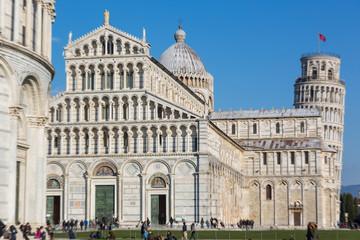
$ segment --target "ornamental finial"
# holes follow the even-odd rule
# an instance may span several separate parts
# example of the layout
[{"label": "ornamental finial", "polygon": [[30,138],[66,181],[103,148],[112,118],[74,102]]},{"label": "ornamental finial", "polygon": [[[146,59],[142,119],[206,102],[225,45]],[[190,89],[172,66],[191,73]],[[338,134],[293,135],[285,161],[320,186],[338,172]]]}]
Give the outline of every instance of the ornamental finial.
[{"label": "ornamental finial", "polygon": [[72,41],[72,33],[70,30],[68,38],[68,43],[70,44]]},{"label": "ornamental finial", "polygon": [[183,21],[180,17],[178,21],[179,23],[179,29],[183,28],[182,27],[182,23]]},{"label": "ornamental finial", "polygon": [[109,25],[109,11],[107,10],[105,10],[104,15],[104,23],[105,25]]}]

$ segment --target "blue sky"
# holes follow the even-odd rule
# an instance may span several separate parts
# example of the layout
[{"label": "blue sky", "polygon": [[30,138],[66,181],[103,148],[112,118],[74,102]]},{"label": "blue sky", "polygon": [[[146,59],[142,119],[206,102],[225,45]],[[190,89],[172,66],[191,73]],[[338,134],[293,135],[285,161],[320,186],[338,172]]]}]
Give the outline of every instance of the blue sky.
[{"label": "blue sky", "polygon": [[142,27],[146,28],[147,40],[152,46],[150,54],[158,59],[165,50],[174,43],[173,35],[177,28],[179,18],[183,19],[183,29],[187,35],[185,42],[194,49],[201,58],[208,72],[213,75],[215,87],[215,109],[227,110],[271,108],[292,108],[293,98],[293,85],[296,77],[300,76],[300,54],[318,50],[318,31],[327,37],[327,41],[321,45],[321,50],[340,54],[342,59],[341,78],[345,79],[347,88],[346,103],[343,164],[342,180],[344,185],[360,184],[360,159],[356,151],[360,133],[360,95],[356,93],[360,86],[359,79],[360,33],[358,25],[360,24],[360,1],[290,1],[286,0],[280,1],[208,1],[187,1],[159,0],[155,1],[83,0],[62,0],[55,3],[57,16],[53,28],[53,64],[57,72],[52,84],[53,94],[65,90],[65,76],[63,55],[63,47],[67,44],[68,34],[71,29],[75,39],[102,25],[104,9],[108,9],[110,13],[110,24],[119,29],[142,38]]}]

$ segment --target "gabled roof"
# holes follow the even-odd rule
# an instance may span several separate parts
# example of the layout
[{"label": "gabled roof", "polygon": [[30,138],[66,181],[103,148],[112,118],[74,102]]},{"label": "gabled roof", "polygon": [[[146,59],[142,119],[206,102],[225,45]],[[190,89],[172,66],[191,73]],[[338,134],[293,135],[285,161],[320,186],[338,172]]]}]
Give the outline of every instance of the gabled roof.
[{"label": "gabled roof", "polygon": [[123,37],[133,41],[143,46],[151,47],[149,46],[151,45],[147,43],[144,40],[127,33],[116,28],[110,25],[105,24],[101,26],[82,36],[67,44],[68,45],[64,48],[69,48],[84,40],[88,39],[89,37],[94,35],[104,30],[107,30],[117,34]]},{"label": "gabled roof", "polygon": [[306,117],[320,117],[321,113],[320,109],[316,108],[305,108],[303,109],[283,109],[261,110],[248,110],[232,111],[228,111],[212,112],[210,118],[212,120],[219,120],[240,119],[245,119],[268,118],[283,118]]}]

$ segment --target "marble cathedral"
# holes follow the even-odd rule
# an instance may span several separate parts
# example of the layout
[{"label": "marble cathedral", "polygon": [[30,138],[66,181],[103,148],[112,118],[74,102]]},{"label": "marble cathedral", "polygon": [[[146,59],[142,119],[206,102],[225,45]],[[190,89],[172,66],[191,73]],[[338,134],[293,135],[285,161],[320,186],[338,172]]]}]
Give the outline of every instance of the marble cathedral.
[{"label": "marble cathedral", "polygon": [[[8,216],[8,222],[30,219],[16,214],[18,201],[32,196],[23,196],[19,181],[24,181],[29,185],[39,183],[35,206],[46,203],[46,209],[34,223],[41,223],[47,219],[56,224],[64,220],[72,219],[118,218],[121,225],[132,225],[149,218],[153,224],[167,224],[171,216],[180,221],[197,222],[215,217],[227,224],[236,222],[240,219],[253,219],[256,226],[275,226],[284,227],[305,226],[310,221],[317,222],[320,227],[334,227],[339,217],[339,199],[341,180],[345,86],[340,77],[340,57],[333,54],[308,53],[301,57],[302,75],[295,81],[294,109],[231,111],[214,111],[214,80],[195,51],[185,43],[186,35],[180,25],[174,36],[176,42],[165,51],[159,59],[152,58],[144,29],[142,38],[135,37],[110,25],[108,11],[103,25],[75,40],[70,36],[64,51],[66,78],[66,90],[48,101],[47,97],[53,72],[50,62],[50,52],[43,52],[36,41],[28,42],[39,68],[27,77],[18,78],[24,97],[13,98],[9,81],[13,72],[5,61],[13,56],[4,54],[4,44],[16,45],[12,39],[0,39],[0,71],[1,89],[1,135],[13,140],[0,148],[0,174],[7,174],[7,169],[17,173],[7,184],[0,185],[2,193],[13,187],[18,193],[11,196],[1,195],[0,217]],[[39,158],[35,165],[40,174],[23,179],[16,176],[22,171],[33,171],[32,158]],[[37,72],[45,73],[41,84]],[[39,104],[39,108],[31,108],[29,102]],[[48,116],[44,108],[49,102]],[[46,150],[40,147],[42,142]]]}]

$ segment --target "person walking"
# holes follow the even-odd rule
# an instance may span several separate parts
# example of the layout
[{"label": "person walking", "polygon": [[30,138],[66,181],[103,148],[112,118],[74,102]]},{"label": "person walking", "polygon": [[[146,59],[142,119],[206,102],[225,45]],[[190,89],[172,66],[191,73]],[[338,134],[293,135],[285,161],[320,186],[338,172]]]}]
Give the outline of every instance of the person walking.
[{"label": "person walking", "polygon": [[172,228],[173,227],[173,223],[174,221],[172,217],[171,216],[169,221],[170,223],[170,227]]},{"label": "person walking", "polygon": [[85,232],[87,230],[88,224],[89,223],[87,219],[85,217],[84,224]]},{"label": "person walking", "polygon": [[11,225],[9,230],[10,236],[10,240],[16,240],[16,234],[18,233],[16,227],[13,225]]},{"label": "person walking", "polygon": [[314,223],[313,222],[309,222],[307,229],[306,235],[306,239],[309,240],[318,240],[319,238],[318,239],[318,234]]},{"label": "person walking", "polygon": [[181,240],[187,240],[187,229],[186,222],[183,222],[182,231],[182,236]]},{"label": "person walking", "polygon": [[202,228],[204,228],[204,220],[205,219],[201,218],[201,223],[200,221],[201,227]]},{"label": "person walking", "polygon": [[82,219],[80,222],[80,227],[81,231],[83,231],[84,223]]},{"label": "person walking", "polygon": [[191,235],[190,240],[192,239],[196,240],[195,235],[195,225],[196,224],[192,223],[191,228]]}]

